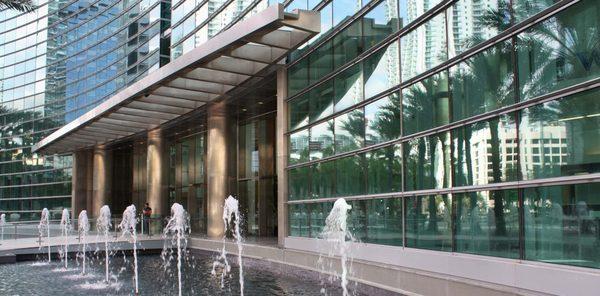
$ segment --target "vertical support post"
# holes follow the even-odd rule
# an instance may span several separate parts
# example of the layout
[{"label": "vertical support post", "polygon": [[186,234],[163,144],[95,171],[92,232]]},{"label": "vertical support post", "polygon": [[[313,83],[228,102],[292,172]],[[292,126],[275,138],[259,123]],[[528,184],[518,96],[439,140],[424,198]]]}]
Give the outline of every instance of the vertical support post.
[{"label": "vertical support post", "polygon": [[224,232],[224,226],[222,218],[222,213],[223,203],[228,193],[228,159],[227,155],[229,150],[227,140],[227,110],[225,102],[220,102],[209,105],[208,110],[207,126],[208,130],[207,135],[207,202],[207,233],[210,238],[219,238],[223,236]]},{"label": "vertical support post", "polygon": [[103,146],[101,147],[95,147],[93,154],[93,196],[91,204],[89,208],[91,213],[92,217],[98,217],[100,213],[100,208],[108,203],[112,190],[112,153]]},{"label": "vertical support post", "polygon": [[81,150],[75,152],[73,156],[72,183],[71,204],[71,217],[77,217],[79,212],[87,207],[88,201],[91,197],[92,188],[91,187],[91,170],[88,168],[92,167],[92,154],[91,150]]},{"label": "vertical support post", "polygon": [[167,184],[166,169],[165,145],[161,130],[148,131],[147,148],[147,162],[146,166],[147,178],[147,201],[152,209],[153,211],[153,216],[160,216],[168,214],[166,211]]},{"label": "vertical support post", "polygon": [[287,92],[287,71],[284,67],[277,70],[277,107],[276,130],[276,150],[277,196],[278,230],[278,246],[284,248],[285,238],[288,234],[288,209],[287,205],[288,189],[288,181],[286,168],[288,164],[288,137],[286,136],[288,121]]}]

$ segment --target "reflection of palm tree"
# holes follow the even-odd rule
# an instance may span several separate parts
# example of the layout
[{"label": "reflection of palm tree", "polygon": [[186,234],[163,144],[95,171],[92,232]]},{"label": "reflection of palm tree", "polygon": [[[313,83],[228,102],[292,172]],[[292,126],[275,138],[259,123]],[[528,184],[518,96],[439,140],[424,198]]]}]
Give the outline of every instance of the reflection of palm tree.
[{"label": "reflection of palm tree", "polygon": [[33,11],[35,7],[33,3],[29,0],[0,0],[0,9],[11,9],[16,10],[22,12],[31,12]]}]

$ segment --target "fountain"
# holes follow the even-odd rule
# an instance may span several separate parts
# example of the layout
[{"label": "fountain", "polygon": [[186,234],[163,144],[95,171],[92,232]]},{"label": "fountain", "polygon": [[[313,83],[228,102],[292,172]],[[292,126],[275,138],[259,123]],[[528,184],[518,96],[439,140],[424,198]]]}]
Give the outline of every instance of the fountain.
[{"label": "fountain", "polygon": [[137,227],[136,209],[135,205],[130,205],[124,210],[122,220],[119,226],[122,232],[122,237],[127,235],[131,236],[133,245],[134,267],[135,293],[136,295],[139,294],[138,283],[138,273],[137,250],[137,240],[136,225]]},{"label": "fountain", "polygon": [[240,288],[240,295],[244,295],[244,283],[242,263],[242,240],[240,228],[241,223],[241,219],[239,211],[239,201],[232,196],[230,196],[225,200],[223,214],[224,227],[223,246],[220,254],[217,259],[213,262],[212,275],[215,276],[217,267],[221,267],[221,287],[224,287],[224,280],[231,268],[227,260],[226,255],[225,242],[227,230],[228,230],[234,217],[235,217],[234,224],[233,235],[237,245],[238,251],[239,278]]},{"label": "fountain", "polygon": [[68,245],[69,247],[68,237],[71,227],[70,217],[69,212],[67,209],[63,209],[62,214],[60,225],[61,227],[62,234],[64,241],[63,250],[61,251],[63,260],[64,260],[65,268],[66,270],[68,267]]},{"label": "fountain", "polygon": [[[182,278],[181,271],[182,249],[185,249],[187,243],[187,239],[185,238],[185,234],[189,229],[189,215],[180,204],[174,203],[171,208],[171,217],[168,222],[165,228],[164,232],[165,240],[169,234],[173,235],[172,242],[176,241],[177,247],[177,258],[178,280],[178,288],[179,296],[183,295],[182,294]],[[163,260],[165,260],[166,256],[166,243],[163,252]]]},{"label": "fountain", "polygon": [[47,240],[48,262],[51,262],[51,250],[50,235],[49,212],[47,208],[45,208],[42,210],[40,222],[38,226],[38,228],[40,239],[40,249],[41,247],[41,238],[44,234],[44,229],[46,232]]},{"label": "fountain", "polygon": [[[346,203],[345,199],[339,197],[334,204],[332,209],[326,219],[324,228],[320,236],[321,239],[325,240],[328,245],[328,257],[330,258],[338,254],[340,255],[342,271],[340,277],[341,281],[341,285],[343,292],[343,296],[349,295],[347,286],[348,282],[347,278],[348,274],[348,269],[349,241],[355,240],[347,228],[347,219],[348,211],[352,209],[350,205]],[[322,273],[332,272],[337,275],[331,266],[329,271],[324,269],[324,258],[320,255],[318,262]]]},{"label": "fountain", "polygon": [[79,215],[78,218],[78,226],[79,236],[81,240],[82,244],[81,243],[82,248],[81,252],[82,260],[82,274],[85,274],[86,270],[86,257],[87,239],[87,235],[89,231],[90,227],[90,226],[86,210],[82,210]]},{"label": "fountain", "polygon": [[0,217],[0,221],[1,235],[0,240],[4,241],[3,240],[4,234],[4,228],[6,224],[6,219],[5,214],[1,214]]},{"label": "fountain", "polygon": [[109,249],[108,245],[109,233],[111,226],[112,228],[111,221],[111,215],[110,208],[106,205],[101,207],[99,215],[96,222],[96,226],[98,233],[104,234],[105,256],[105,280],[107,284],[109,281]]}]

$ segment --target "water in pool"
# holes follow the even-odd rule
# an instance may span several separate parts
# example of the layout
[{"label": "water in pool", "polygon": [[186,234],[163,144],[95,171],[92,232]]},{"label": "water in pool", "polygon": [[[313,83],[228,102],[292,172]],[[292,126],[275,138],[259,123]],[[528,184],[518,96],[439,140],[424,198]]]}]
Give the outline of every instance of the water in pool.
[{"label": "water in pool", "polygon": [[[125,261],[120,253],[111,260],[112,285],[104,284],[105,273],[102,256],[93,259],[86,269],[86,275],[81,274],[82,265],[72,261],[66,271],[60,262],[52,262],[42,261],[0,265],[0,295],[134,295],[134,288],[132,263],[129,256]],[[320,295],[322,286],[318,279],[311,276],[302,276],[308,272],[295,272],[291,274],[271,270],[262,263],[244,265],[245,284],[244,291],[246,295]],[[221,288],[221,279],[211,276],[214,255],[193,254],[183,266],[183,295],[240,295],[237,266],[232,266],[231,276],[226,277],[224,288]],[[160,256],[152,255],[139,256],[139,283],[140,295],[177,295],[178,289],[177,271],[174,263],[166,269]],[[325,287],[328,295],[342,295],[341,288],[331,285]]]}]

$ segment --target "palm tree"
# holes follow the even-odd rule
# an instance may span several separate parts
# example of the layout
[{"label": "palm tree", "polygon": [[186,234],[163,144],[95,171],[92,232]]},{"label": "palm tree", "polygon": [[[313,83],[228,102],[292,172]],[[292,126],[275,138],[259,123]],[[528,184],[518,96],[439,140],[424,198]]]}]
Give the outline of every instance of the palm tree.
[{"label": "palm tree", "polygon": [[16,10],[22,12],[31,12],[35,9],[35,5],[33,4],[31,0],[0,0],[0,9],[11,9]]}]

